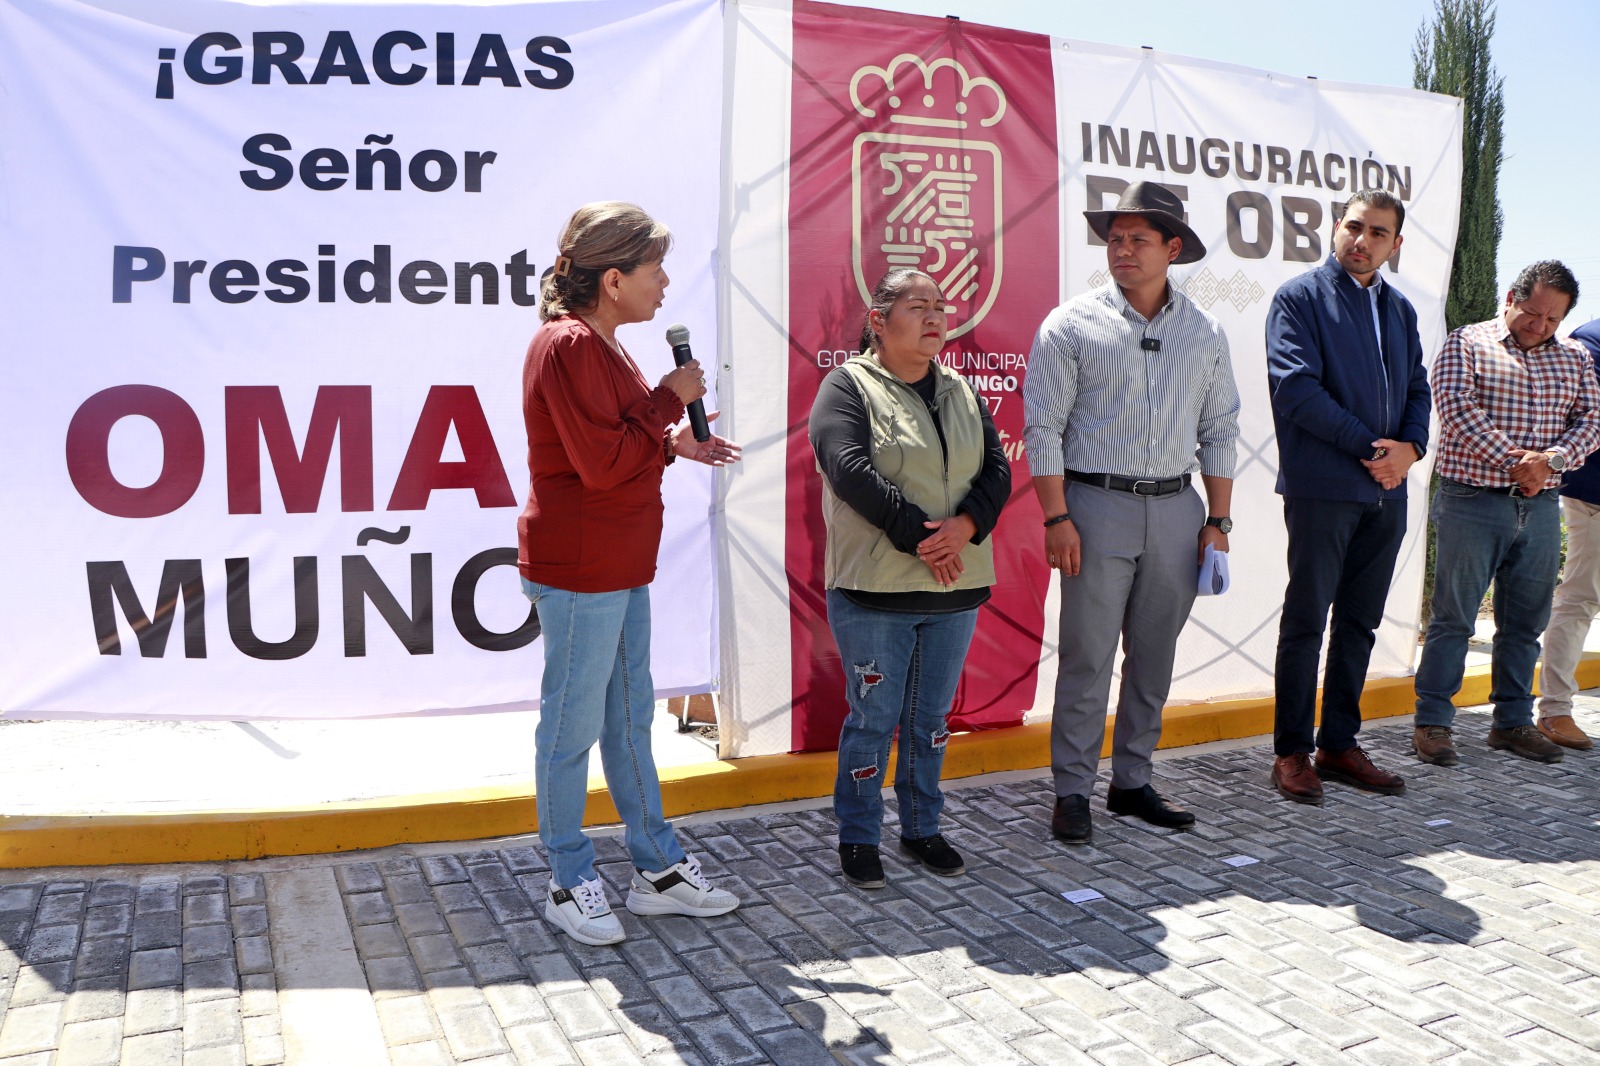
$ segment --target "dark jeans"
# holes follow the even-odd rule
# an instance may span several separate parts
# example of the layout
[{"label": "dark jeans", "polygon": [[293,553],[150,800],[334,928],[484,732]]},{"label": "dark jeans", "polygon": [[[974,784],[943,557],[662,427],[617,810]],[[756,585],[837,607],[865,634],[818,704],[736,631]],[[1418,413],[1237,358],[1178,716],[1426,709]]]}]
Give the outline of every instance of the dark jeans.
[{"label": "dark jeans", "polygon": [[[1354,748],[1361,723],[1360,700],[1374,642],[1374,633],[1382,618],[1397,556],[1407,527],[1405,499],[1367,503],[1286,497],[1284,503],[1288,542],[1288,582],[1281,618],[1275,670],[1275,753],[1280,756],[1312,752],[1314,747],[1336,754]],[[1318,662],[1325,627],[1330,629],[1324,681],[1321,725],[1313,737]]]},{"label": "dark jeans", "polygon": [[884,786],[890,743],[898,730],[898,755],[894,785],[902,837],[915,840],[939,833],[944,799],[939,779],[949,734],[946,723],[976,624],[978,609],[924,615],[881,610],[858,605],[837,588],[827,591],[828,619],[844,668],[849,712],[841,727],[834,801],[841,844],[879,844],[882,826]]}]

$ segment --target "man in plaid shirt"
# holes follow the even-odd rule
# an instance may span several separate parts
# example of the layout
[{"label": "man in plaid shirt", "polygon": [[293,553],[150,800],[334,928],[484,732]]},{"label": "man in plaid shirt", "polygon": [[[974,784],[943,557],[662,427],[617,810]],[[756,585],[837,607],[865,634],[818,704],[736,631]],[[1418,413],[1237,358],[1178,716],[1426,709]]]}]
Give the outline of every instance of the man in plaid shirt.
[{"label": "man in plaid shirt", "polygon": [[1533,725],[1532,680],[1559,566],[1560,530],[1557,494],[1562,471],[1579,466],[1600,442],[1600,385],[1583,346],[1554,340],[1555,329],[1578,299],[1578,282],[1564,265],[1552,259],[1526,267],[1511,286],[1500,318],[1459,328],[1450,335],[1432,369],[1431,381],[1441,429],[1436,469],[1441,481],[1431,516],[1438,532],[1432,616],[1416,677],[1415,753],[1421,761],[1447,766],[1457,763],[1451,728],[1456,712],[1451,700],[1461,687],[1467,643],[1485,592],[1494,586],[1493,721],[1487,745],[1543,762],[1559,762],[1563,752]]}]

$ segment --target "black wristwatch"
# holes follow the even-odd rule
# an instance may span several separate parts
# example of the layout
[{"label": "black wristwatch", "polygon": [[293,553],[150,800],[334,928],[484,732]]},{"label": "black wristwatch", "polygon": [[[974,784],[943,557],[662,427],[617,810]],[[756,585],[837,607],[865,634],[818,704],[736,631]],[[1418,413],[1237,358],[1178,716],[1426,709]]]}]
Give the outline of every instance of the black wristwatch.
[{"label": "black wristwatch", "polygon": [[1231,517],[1224,516],[1220,517],[1208,516],[1205,522],[1206,525],[1217,528],[1223,535],[1227,535],[1231,533],[1233,529],[1233,522]]}]

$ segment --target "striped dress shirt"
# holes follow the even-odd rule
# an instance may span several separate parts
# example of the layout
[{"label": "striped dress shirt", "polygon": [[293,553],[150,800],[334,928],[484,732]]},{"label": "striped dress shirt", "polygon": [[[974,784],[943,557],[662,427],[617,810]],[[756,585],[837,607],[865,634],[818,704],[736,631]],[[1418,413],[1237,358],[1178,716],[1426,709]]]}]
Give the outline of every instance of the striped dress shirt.
[{"label": "striped dress shirt", "polygon": [[[1024,441],[1033,476],[1062,475],[1066,469],[1136,478],[1170,478],[1198,470],[1204,475],[1231,478],[1235,469],[1239,403],[1226,336],[1215,319],[1170,285],[1168,301],[1150,321],[1131,308],[1115,282],[1075,298],[1049,313],[1032,345],[1023,392],[1025,415]],[[1140,344],[1146,338],[1160,341],[1159,350],[1147,351]]]},{"label": "striped dress shirt", "polygon": [[[1450,334],[1433,366],[1430,377],[1441,428],[1436,471],[1442,478],[1482,487],[1503,487],[1511,485],[1512,449],[1564,452],[1569,468],[1580,466],[1600,442],[1600,388],[1587,351],[1581,345],[1552,339],[1527,351],[1515,345],[1501,317],[1459,328]],[[1562,476],[1552,471],[1543,488],[1556,488]]]}]

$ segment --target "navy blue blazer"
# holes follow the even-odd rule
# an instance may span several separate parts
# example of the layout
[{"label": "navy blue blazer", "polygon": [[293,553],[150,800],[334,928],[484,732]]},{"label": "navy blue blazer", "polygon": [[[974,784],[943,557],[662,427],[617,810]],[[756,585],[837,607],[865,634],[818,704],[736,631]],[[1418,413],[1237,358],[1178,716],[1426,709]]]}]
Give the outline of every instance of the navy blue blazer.
[{"label": "navy blue blazer", "polygon": [[1324,264],[1285,283],[1275,294],[1266,321],[1266,342],[1270,391],[1279,453],[1278,493],[1288,496],[1364,502],[1405,497],[1405,484],[1385,492],[1360,462],[1373,456],[1373,440],[1386,438],[1415,444],[1420,455],[1426,448],[1432,402],[1413,305],[1386,278],[1378,298],[1382,351],[1374,334],[1370,297],[1330,255]]},{"label": "navy blue blazer", "polygon": [[[1600,458],[1592,454],[1582,466],[1564,475],[1560,495],[1573,497],[1595,506],[1600,506]],[[1571,333],[1571,339],[1583,344],[1591,353],[1596,370],[1600,373],[1600,318],[1581,325]]]}]

